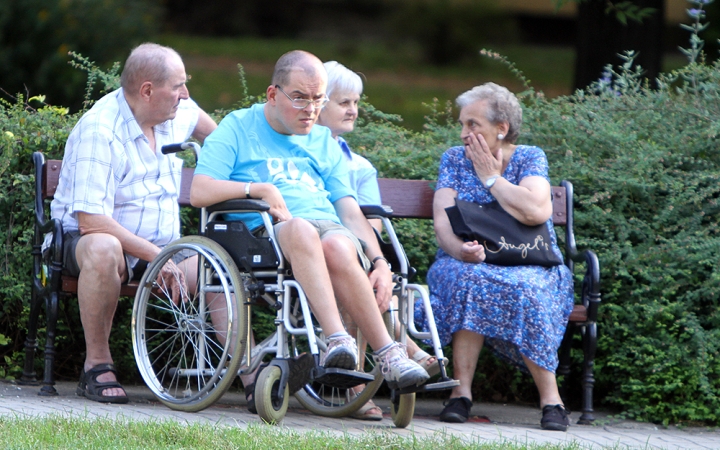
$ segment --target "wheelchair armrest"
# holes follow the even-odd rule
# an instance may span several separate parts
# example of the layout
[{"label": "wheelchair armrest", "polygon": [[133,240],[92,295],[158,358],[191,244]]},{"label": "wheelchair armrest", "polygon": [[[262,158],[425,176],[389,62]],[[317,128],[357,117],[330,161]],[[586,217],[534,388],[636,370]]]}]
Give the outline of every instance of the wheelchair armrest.
[{"label": "wheelchair armrest", "polygon": [[238,210],[257,211],[261,212],[270,210],[269,204],[263,200],[251,199],[232,199],[206,207],[206,211],[209,213],[220,211],[233,211]]},{"label": "wheelchair armrest", "polygon": [[393,211],[391,207],[386,205],[360,205],[361,210],[366,217],[371,215],[390,218],[393,214]]}]

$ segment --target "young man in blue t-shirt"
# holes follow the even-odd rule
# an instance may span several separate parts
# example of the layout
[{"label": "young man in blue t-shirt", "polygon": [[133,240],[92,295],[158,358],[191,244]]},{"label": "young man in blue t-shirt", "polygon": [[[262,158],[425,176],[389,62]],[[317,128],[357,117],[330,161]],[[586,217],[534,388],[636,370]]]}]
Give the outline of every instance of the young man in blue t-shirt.
[{"label": "young man in blue t-shirt", "polygon": [[[237,198],[253,198],[265,200],[270,206],[269,212],[276,222],[274,229],[284,256],[292,265],[295,278],[303,287],[313,311],[328,339],[328,348],[321,365],[354,370],[358,358],[355,340],[345,331],[335,298],[355,321],[370,345],[388,383],[393,389],[423,384],[428,378],[427,372],[408,357],[404,346],[394,342],[385,329],[381,314],[391,304],[392,276],[369,224],[361,211],[349,182],[347,168],[336,142],[326,127],[313,127],[326,100],[327,75],[320,60],[308,52],[294,51],[282,56],[277,62],[271,84],[267,89],[267,102],[229,114],[205,142],[192,184],[191,201],[198,208]],[[246,223],[252,230],[260,225],[259,219],[248,219]]]}]

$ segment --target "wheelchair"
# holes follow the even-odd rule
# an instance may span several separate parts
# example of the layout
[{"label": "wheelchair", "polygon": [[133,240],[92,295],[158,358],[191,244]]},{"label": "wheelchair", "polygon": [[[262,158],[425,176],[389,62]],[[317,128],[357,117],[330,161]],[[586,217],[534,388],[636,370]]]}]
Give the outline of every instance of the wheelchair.
[{"label": "wheelchair", "polygon": [[[344,417],[356,411],[375,395],[385,379],[369,353],[359,359],[357,370],[325,368],[318,364],[326,346],[322,331],[311,313],[306,296],[284,260],[274,235],[268,204],[261,200],[237,199],[201,209],[200,235],[184,237],[168,245],[149,263],[138,288],[132,314],[132,339],[135,358],[142,377],[157,399],[173,410],[199,411],[215,403],[240,375],[250,374],[259,368],[255,384],[254,397],[258,414],[266,423],[278,423],[285,417],[291,394],[309,411],[324,417]],[[421,339],[430,339],[440,365],[440,380],[421,386],[391,391],[391,416],[395,426],[405,428],[411,421],[414,413],[416,392],[450,389],[460,383],[447,375],[427,293],[424,286],[408,283],[413,271],[392,227],[392,210],[381,206],[362,206],[365,216],[382,220],[389,242],[378,239],[394,271],[394,293],[398,298],[398,311],[387,311],[383,316],[391,337],[399,327],[400,342],[405,343],[408,335]],[[263,340],[252,347],[252,308],[264,307],[274,311],[274,330]],[[240,221],[224,221],[225,214],[260,214],[267,234],[256,236]],[[312,357],[313,367],[303,383],[288,383],[295,357]],[[430,330],[418,331],[412,321],[416,299],[429,317]],[[157,276],[170,260],[178,267],[174,285]],[[163,147],[163,153],[173,152],[198,145],[186,143]],[[179,285],[187,285],[189,289],[178,292]],[[365,386],[360,392],[354,392],[361,383]]]}]

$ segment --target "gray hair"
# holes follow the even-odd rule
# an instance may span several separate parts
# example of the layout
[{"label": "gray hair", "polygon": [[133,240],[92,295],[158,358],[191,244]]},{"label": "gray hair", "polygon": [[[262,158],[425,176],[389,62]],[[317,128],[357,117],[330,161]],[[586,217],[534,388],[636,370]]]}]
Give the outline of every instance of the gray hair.
[{"label": "gray hair", "polygon": [[174,57],[181,59],[178,53],[171,48],[152,43],[144,43],[134,48],[126,61],[121,76],[121,86],[126,90],[132,91],[146,81],[163,85],[170,78],[170,72],[168,61]]},{"label": "gray hair", "polygon": [[509,125],[509,130],[504,140],[510,143],[514,143],[517,139],[519,135],[519,131],[522,124],[522,109],[515,95],[506,88],[490,82],[473,88],[457,97],[456,104],[462,109],[469,105],[479,101],[486,101],[488,106],[486,119],[495,125],[506,121]]},{"label": "gray hair", "polygon": [[328,82],[326,95],[330,97],[335,90],[342,93],[346,93],[362,94],[363,88],[363,83],[361,78],[358,74],[339,63],[335,61],[328,61],[323,64],[328,74]]},{"label": "gray hair", "polygon": [[281,56],[276,63],[271,81],[272,85],[287,85],[289,82],[290,73],[296,70],[301,70],[311,77],[317,75],[317,66],[322,63],[316,56],[308,52],[300,50],[295,50],[286,53]]}]

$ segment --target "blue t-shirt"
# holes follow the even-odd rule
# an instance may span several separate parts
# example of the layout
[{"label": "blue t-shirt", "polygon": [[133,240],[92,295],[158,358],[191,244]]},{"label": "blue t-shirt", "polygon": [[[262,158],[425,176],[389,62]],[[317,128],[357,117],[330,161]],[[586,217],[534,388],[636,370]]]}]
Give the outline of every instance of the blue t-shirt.
[{"label": "blue t-shirt", "polygon": [[[328,220],[341,223],[332,204],[339,199],[348,196],[356,197],[349,181],[347,166],[335,140],[327,127],[314,126],[308,135],[286,135],[276,132],[267,121],[264,115],[264,104],[257,104],[249,108],[235,111],[226,116],[204,142],[195,173],[209,176],[216,180],[249,181],[274,184],[280,191],[291,214],[305,219]],[[258,214],[241,216],[251,230],[263,223]]]}]

